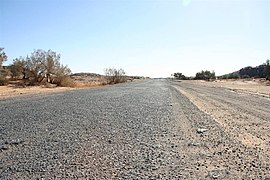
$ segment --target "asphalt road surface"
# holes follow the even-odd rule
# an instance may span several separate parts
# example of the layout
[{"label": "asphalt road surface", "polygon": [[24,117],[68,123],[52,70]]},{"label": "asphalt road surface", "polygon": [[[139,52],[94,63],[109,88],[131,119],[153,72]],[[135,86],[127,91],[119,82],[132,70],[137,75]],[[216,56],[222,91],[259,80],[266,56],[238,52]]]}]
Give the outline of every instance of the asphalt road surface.
[{"label": "asphalt road surface", "polygon": [[[245,144],[241,139],[234,136],[236,132],[229,131],[230,126],[225,126],[217,119],[196,106],[195,98],[191,101],[187,97],[195,92],[196,87],[181,82],[177,83],[166,80],[146,80],[143,81],[91,89],[87,89],[44,95],[27,96],[4,100],[0,100],[0,179],[42,179],[62,179],[66,178],[73,179],[204,179],[269,179],[269,158],[264,148],[269,148],[269,139],[265,139],[264,147]],[[239,107],[243,115],[254,111],[257,115],[256,123],[260,118],[263,123],[269,121],[269,99],[253,96],[252,100],[253,106],[234,103],[233,107]],[[232,96],[222,96],[223,89],[215,89],[215,102],[223,102]],[[263,131],[262,137],[268,137],[269,128]],[[239,101],[245,96],[235,95]]]}]

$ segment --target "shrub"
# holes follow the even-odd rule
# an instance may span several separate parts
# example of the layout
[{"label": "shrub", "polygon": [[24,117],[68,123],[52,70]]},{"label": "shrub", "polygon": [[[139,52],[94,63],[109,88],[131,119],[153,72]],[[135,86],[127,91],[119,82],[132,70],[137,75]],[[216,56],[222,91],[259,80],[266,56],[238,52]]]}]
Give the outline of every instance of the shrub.
[{"label": "shrub", "polygon": [[105,73],[106,79],[108,84],[114,84],[127,82],[127,78],[125,74],[126,74],[124,70],[123,69],[107,68],[106,70],[105,68]]},{"label": "shrub", "polygon": [[76,87],[76,84],[72,78],[68,76],[60,76],[62,77],[58,77],[53,81],[55,81],[54,83],[58,85],[56,86],[65,87]]},{"label": "shrub", "polygon": [[7,84],[8,82],[8,81],[5,77],[1,76],[0,77],[0,86],[3,86]]},{"label": "shrub", "polygon": [[187,80],[188,78],[184,75],[182,73],[176,72],[178,73],[174,73],[173,75],[175,79],[183,80]]},{"label": "shrub", "polygon": [[55,52],[50,50],[46,51],[42,50],[43,49],[39,49],[34,51],[31,55],[24,58],[22,57],[14,59],[12,66],[11,64],[12,75],[14,78],[23,76],[23,79],[27,79],[35,81],[31,84],[40,84],[45,81],[49,83],[53,83],[54,79],[58,79],[57,81],[61,84],[67,84],[62,82],[63,81],[67,81],[66,78],[62,78],[71,74],[71,70],[66,66],[62,65],[60,62],[60,55]]},{"label": "shrub", "polygon": [[243,75],[242,77],[243,79],[247,79],[251,77],[248,75]]},{"label": "shrub", "polygon": [[227,78],[230,79],[239,79],[240,78],[239,74],[235,73],[230,73],[232,74],[229,74]]},{"label": "shrub", "polygon": [[214,71],[211,72],[207,70],[205,71],[203,71],[196,73],[195,80],[208,80],[209,81],[211,79],[215,79],[216,78],[215,73]]},{"label": "shrub", "polygon": [[270,80],[270,60],[267,60],[265,66],[264,72],[266,76],[266,80]]}]

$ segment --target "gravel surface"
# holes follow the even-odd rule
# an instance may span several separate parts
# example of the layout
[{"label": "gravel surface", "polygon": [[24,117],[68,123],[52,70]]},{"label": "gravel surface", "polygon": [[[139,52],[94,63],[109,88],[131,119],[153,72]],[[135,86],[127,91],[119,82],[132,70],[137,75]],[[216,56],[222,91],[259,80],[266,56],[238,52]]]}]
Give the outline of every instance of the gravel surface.
[{"label": "gravel surface", "polygon": [[147,80],[143,81],[99,88],[78,90],[46,95],[27,96],[0,101],[0,111],[1,115],[0,128],[0,179],[14,179],[18,178],[35,179],[61,179],[65,178],[74,179],[196,179],[269,179],[269,162],[260,149],[248,146],[232,136],[211,116],[201,111],[185,96],[179,92],[172,82],[165,80]]}]

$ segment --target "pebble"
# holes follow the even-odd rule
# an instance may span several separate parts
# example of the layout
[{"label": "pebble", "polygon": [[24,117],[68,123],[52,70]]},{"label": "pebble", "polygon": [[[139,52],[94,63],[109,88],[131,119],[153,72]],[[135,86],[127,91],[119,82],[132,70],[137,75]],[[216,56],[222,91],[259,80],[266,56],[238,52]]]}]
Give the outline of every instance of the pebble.
[{"label": "pebble", "polygon": [[197,131],[197,133],[203,133],[207,131],[208,131],[208,129],[202,128],[198,128]]}]

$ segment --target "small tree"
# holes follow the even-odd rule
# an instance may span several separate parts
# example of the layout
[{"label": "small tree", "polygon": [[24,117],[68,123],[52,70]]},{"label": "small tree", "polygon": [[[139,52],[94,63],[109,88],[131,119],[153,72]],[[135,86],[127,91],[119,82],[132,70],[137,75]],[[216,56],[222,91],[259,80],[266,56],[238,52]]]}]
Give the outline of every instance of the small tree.
[{"label": "small tree", "polygon": [[0,48],[0,85],[4,85],[7,84],[8,80],[7,81],[6,76],[8,73],[5,69],[4,71],[2,65],[3,63],[3,62],[7,60],[7,56],[4,51],[4,48]]},{"label": "small tree", "polygon": [[29,58],[26,59],[27,65],[29,68],[30,77],[31,77],[34,82],[39,83],[43,80],[42,73],[44,72],[44,68],[42,64],[42,63],[45,58],[45,54],[43,50],[39,49],[39,50],[34,51]]},{"label": "small tree", "polygon": [[264,72],[266,76],[266,79],[269,80],[270,80],[270,60],[267,60],[265,66]]},{"label": "small tree", "polygon": [[45,59],[43,59],[42,64],[44,69],[43,76],[44,77],[45,77],[47,82],[50,83],[52,79],[51,79],[53,75],[55,75],[57,72],[62,71],[63,68],[66,69],[62,72],[68,74],[70,73],[70,69],[68,70],[69,72],[67,72],[67,67],[61,67],[60,62],[60,54],[57,54],[57,53],[50,50],[46,52],[45,53]]},{"label": "small tree", "polygon": [[113,84],[122,83],[127,81],[127,78],[125,74],[126,74],[124,70],[122,69],[111,68],[107,68],[106,70],[105,68],[105,74],[107,81],[108,84]]},{"label": "small tree", "polygon": [[182,80],[186,80],[188,78],[186,76],[181,73],[178,72],[173,74],[174,78]]},{"label": "small tree", "polygon": [[[12,73],[14,77],[17,77],[23,75],[23,79],[28,79],[32,80],[30,82],[34,84],[38,84],[45,81],[49,83],[53,83],[57,84],[61,86],[66,86],[66,84],[71,84],[72,80],[69,76],[71,74],[71,70],[66,66],[61,65],[60,60],[60,55],[55,52],[51,50],[46,51],[39,49],[33,52],[30,57],[23,58],[21,57],[14,60],[12,65],[11,66]],[[63,83],[64,81],[70,83]]]},{"label": "small tree", "polygon": [[23,76],[22,79],[27,79],[29,76],[29,72],[30,70],[27,63],[26,59],[28,59],[30,58],[26,58],[20,57],[21,58],[17,58],[13,60],[13,64],[10,66],[10,70],[13,78],[20,78],[18,77]]},{"label": "small tree", "polygon": [[203,71],[196,73],[195,79],[200,80],[205,80],[209,81],[211,79],[215,79],[216,78],[215,73],[214,71],[211,72],[207,70],[205,71]]},{"label": "small tree", "polygon": [[3,62],[7,60],[7,56],[4,51],[4,50],[5,49],[0,47],[0,68],[2,68],[2,66]]}]

